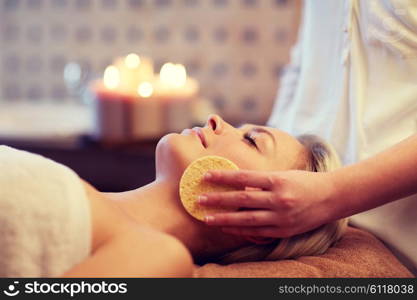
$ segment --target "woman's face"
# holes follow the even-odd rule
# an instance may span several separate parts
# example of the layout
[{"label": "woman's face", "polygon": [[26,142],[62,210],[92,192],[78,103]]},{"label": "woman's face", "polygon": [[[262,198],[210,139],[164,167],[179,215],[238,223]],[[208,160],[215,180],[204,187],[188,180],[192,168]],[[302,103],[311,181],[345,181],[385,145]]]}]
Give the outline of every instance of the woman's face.
[{"label": "woman's face", "polygon": [[184,130],[179,134],[168,134],[159,141],[156,152],[156,177],[164,177],[178,181],[186,167],[194,160],[207,155],[215,155],[224,157],[234,162],[240,169],[259,170],[274,170],[303,169],[307,160],[307,152],[303,145],[293,137],[282,131],[266,127],[247,124],[237,128],[232,126],[216,115],[212,115],[208,119],[204,128],[196,127]]}]

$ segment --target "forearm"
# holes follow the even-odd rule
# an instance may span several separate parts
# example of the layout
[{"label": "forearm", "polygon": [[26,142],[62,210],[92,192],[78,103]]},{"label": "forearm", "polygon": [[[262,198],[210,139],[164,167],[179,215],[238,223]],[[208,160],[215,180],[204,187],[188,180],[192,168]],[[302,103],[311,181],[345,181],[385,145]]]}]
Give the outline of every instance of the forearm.
[{"label": "forearm", "polygon": [[412,194],[417,193],[417,135],[414,135],[385,151],[377,155],[363,161],[334,171],[329,173],[334,186],[334,194],[331,200],[337,207],[337,211],[340,217],[344,217],[368,210],[387,203]]}]

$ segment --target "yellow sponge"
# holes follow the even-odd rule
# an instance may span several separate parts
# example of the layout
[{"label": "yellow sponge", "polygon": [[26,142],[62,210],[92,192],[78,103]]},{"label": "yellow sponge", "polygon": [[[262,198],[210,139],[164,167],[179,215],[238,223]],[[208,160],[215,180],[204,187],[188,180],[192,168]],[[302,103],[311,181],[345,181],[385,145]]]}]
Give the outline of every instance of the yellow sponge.
[{"label": "yellow sponge", "polygon": [[235,189],[235,188],[228,186],[210,183],[203,180],[203,177],[206,172],[210,170],[238,170],[238,167],[234,163],[227,159],[219,156],[205,156],[194,161],[187,167],[182,176],[180,181],[179,188],[180,198],[183,205],[187,212],[195,218],[199,220],[203,220],[205,216],[209,214],[221,212],[234,211],[234,208],[207,207],[199,205],[197,202],[197,197],[203,193],[216,192],[231,191]]}]

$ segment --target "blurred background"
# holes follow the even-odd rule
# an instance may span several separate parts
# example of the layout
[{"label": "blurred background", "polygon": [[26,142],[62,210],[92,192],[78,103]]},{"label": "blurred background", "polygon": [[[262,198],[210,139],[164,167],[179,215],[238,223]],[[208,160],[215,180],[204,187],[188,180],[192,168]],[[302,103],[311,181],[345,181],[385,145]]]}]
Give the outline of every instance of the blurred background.
[{"label": "blurred background", "polygon": [[301,7],[301,0],[0,0],[0,143],[42,154],[67,165],[100,190],[109,191],[119,191],[136,187],[152,180],[154,175],[154,149],[158,139],[110,145],[89,138],[95,125],[94,109],[88,96],[91,82],[103,77],[103,72],[116,58],[132,53],[151,58],[156,72],[168,61],[184,65],[188,75],[199,83],[199,96],[205,99],[219,115],[234,125],[246,122],[264,124],[267,120],[279,88],[280,76],[288,60],[291,46],[295,42]]}]

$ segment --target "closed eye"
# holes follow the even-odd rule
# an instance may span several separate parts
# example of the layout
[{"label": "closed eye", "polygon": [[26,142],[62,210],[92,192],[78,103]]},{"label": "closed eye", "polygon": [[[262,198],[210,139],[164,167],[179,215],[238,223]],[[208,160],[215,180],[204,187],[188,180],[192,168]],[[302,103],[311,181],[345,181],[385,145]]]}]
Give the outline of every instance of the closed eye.
[{"label": "closed eye", "polygon": [[258,148],[255,140],[248,131],[247,133],[244,134],[244,139],[253,147]]}]

